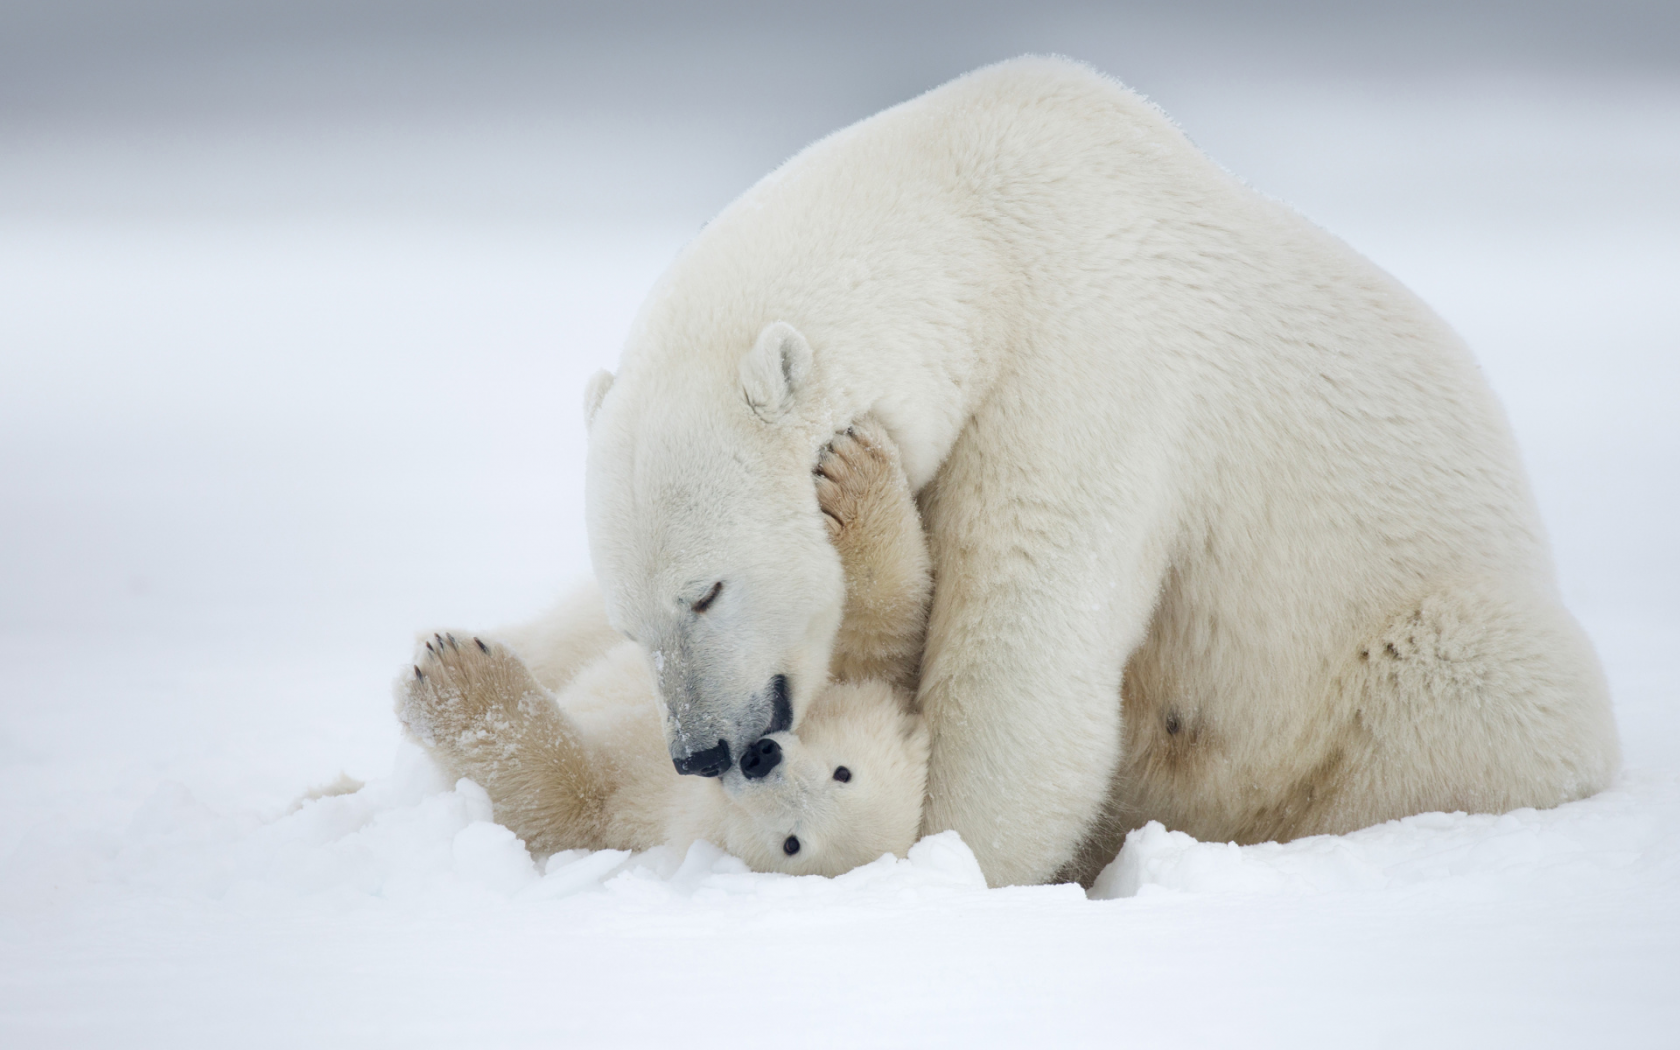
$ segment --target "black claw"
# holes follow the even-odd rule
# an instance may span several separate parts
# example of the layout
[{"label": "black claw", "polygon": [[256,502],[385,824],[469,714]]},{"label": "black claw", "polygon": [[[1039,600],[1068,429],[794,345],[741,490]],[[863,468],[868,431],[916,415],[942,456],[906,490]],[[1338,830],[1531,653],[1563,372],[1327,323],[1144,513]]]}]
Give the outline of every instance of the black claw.
[{"label": "black claw", "polygon": [[417,680],[424,681],[424,677],[423,673],[418,666],[414,666],[413,670]]},{"label": "black claw", "polygon": [[436,650],[434,650],[432,645],[430,642],[426,642],[425,645],[429,653],[436,654]]},{"label": "black claw", "polygon": [[481,651],[487,654],[489,651],[487,646],[479,638],[475,637],[473,641]]},{"label": "black claw", "polygon": [[446,640],[450,647],[453,649],[457,648],[457,644],[456,640],[452,634],[446,634]]}]

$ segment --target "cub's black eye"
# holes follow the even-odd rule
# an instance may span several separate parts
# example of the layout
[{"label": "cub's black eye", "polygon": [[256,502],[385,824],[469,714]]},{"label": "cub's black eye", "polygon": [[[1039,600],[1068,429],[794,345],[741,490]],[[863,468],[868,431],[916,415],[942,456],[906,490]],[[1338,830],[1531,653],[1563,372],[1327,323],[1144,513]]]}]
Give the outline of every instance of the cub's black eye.
[{"label": "cub's black eye", "polygon": [[800,851],[801,845],[797,837],[791,835],[783,842],[783,847],[784,853],[790,856],[796,854]]},{"label": "cub's black eye", "polygon": [[850,781],[852,777],[851,771],[846,766],[839,766],[834,770],[833,779],[840,782],[845,783]]},{"label": "cub's black eye", "polygon": [[692,604],[692,611],[699,613],[705,612],[715,600],[721,591],[723,585],[721,581],[716,581],[704,596]]}]

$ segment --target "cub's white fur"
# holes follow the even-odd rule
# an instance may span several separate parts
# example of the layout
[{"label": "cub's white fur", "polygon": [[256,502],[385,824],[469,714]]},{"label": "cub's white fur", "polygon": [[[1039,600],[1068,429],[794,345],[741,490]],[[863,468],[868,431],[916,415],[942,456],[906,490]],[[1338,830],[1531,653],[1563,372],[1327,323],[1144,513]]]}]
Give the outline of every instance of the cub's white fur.
[{"label": "cub's white fur", "polygon": [[625,641],[581,668],[558,696],[543,687],[515,654],[502,643],[438,634],[400,690],[399,714],[408,730],[452,775],[470,777],[487,789],[496,820],[514,830],[538,854],[573,848],[646,849],[659,844],[686,845],[702,839],[723,847],[759,871],[836,875],[888,853],[903,855],[919,834],[927,755],[927,732],[886,682],[835,683],[819,692],[798,731],[770,734],[781,750],[781,761],[762,779],[748,780],[737,767],[718,779],[678,776],[667,754],[646,653]]},{"label": "cub's white fur", "polygon": [[[843,573],[807,479],[822,444],[849,421],[873,412],[896,440],[930,535],[937,583],[917,696],[933,737],[924,832],[959,829],[995,885],[1092,872],[1126,829],[1153,818],[1203,838],[1249,841],[1345,830],[1423,810],[1550,806],[1602,788],[1618,764],[1618,747],[1604,683],[1590,645],[1559,601],[1540,524],[1503,413],[1461,341],[1412,294],[1339,241],[1217,168],[1147,101],[1079,64],[1033,57],[983,69],[818,142],[748,191],[699,235],[655,288],[631,333],[617,377],[593,383],[587,501],[591,551],[610,621],[657,655],[669,751],[679,758],[724,742],[735,756],[773,722],[776,676],[788,680],[797,729],[826,681],[846,599]],[[693,603],[722,582],[715,605],[697,616]]]},{"label": "cub's white fur", "polygon": [[666,748],[658,698],[646,651],[606,628],[597,592],[584,592],[537,624],[507,635],[514,647],[465,634],[439,633],[424,641],[413,668],[397,685],[397,712],[405,727],[452,776],[472,778],[488,791],[496,817],[540,853],[572,848],[644,848],[708,839],[763,871],[834,875],[890,852],[902,855],[917,838],[925,789],[929,737],[909,707],[930,592],[928,551],[907,482],[886,436],[866,420],[851,433],[836,435],[820,459],[814,486],[830,539],[847,573],[847,601],[832,682],[817,692],[795,733],[780,731],[763,736],[779,748],[779,760],[767,774],[750,780],[737,764],[717,780],[677,775]]}]

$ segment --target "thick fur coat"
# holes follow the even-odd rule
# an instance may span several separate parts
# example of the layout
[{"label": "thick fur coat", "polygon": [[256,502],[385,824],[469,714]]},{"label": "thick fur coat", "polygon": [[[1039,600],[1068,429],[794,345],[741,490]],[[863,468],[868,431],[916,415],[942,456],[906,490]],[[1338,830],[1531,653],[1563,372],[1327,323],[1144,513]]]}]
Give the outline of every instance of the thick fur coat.
[{"label": "thick fur coat", "polygon": [[[653,654],[671,754],[739,753],[775,722],[778,687],[790,695],[795,725],[825,681],[845,603],[843,577],[807,479],[824,441],[854,418],[873,412],[897,443],[931,538],[936,587],[916,697],[933,737],[924,831],[960,830],[993,884],[1038,882],[1111,857],[1121,831],[1153,818],[1202,838],[1252,841],[1350,829],[1420,811],[1551,806],[1605,786],[1619,753],[1603,678],[1590,644],[1560,602],[1541,526],[1504,415],[1465,346],[1419,299],[1338,240],[1219,169],[1146,100],[1077,63],[1032,57],[985,68],[815,143],[751,189],[697,236],[648,298],[613,376],[592,383],[587,505],[592,554],[610,622]],[[691,608],[721,582],[706,616]]]}]

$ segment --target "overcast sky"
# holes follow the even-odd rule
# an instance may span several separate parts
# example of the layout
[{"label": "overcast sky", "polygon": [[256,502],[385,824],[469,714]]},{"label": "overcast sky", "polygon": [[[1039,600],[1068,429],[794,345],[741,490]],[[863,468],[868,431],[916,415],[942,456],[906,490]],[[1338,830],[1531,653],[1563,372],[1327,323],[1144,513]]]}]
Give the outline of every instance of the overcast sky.
[{"label": "overcast sky", "polygon": [[8,0],[0,5],[0,115],[13,121],[74,120],[373,110],[559,107],[599,112],[724,107],[761,114],[798,113],[815,126],[872,111],[983,63],[1026,51],[1057,51],[1089,60],[1146,92],[1168,88],[1182,77],[1417,76],[1504,70],[1663,75],[1680,70],[1680,5],[1667,0],[1344,3],[1308,0],[1277,4],[1196,0],[1171,4],[1036,2],[849,2],[845,4],[407,0],[261,0],[242,3],[225,0]]},{"label": "overcast sky", "polygon": [[[653,3],[510,0],[149,0],[0,0],[0,145],[0,215],[379,213],[564,222],[645,219],[690,229],[763,173],[813,139],[977,66],[1025,52],[1058,52],[1085,60],[1154,98],[1219,161],[1276,193],[1311,201],[1297,174],[1271,171],[1279,157],[1354,156],[1339,137],[1357,134],[1378,106],[1457,107],[1543,82],[1570,85],[1616,81],[1615,102],[1589,101],[1597,125],[1643,96],[1671,98],[1680,84],[1680,5],[1669,0],[1340,3],[1305,0],[1280,5],[1201,0],[1171,4],[1046,2]],[[1312,141],[1291,142],[1289,122],[1312,127]]]}]

